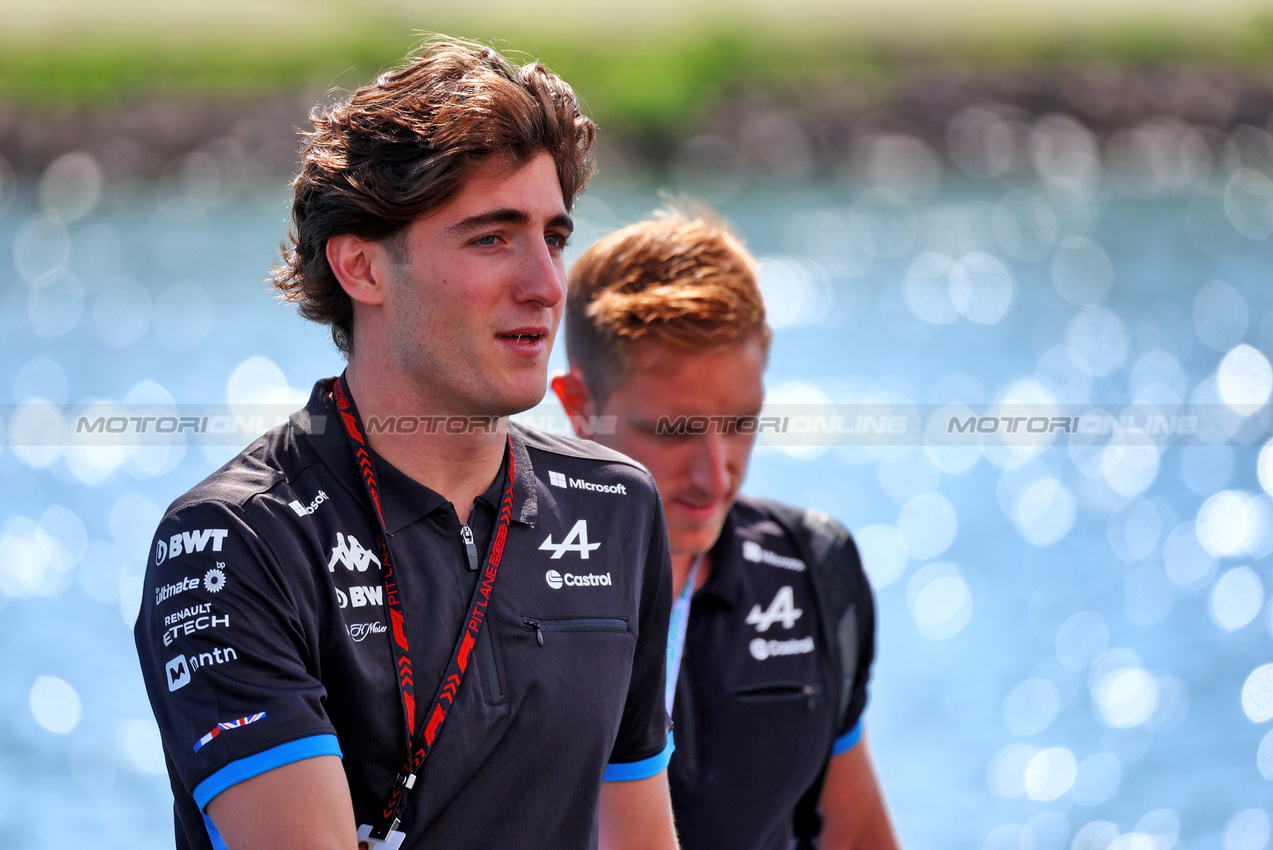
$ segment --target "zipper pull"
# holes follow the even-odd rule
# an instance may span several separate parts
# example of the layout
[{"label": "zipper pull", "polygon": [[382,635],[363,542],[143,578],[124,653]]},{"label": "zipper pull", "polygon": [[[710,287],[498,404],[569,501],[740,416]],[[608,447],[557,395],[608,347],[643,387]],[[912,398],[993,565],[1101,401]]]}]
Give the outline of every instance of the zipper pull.
[{"label": "zipper pull", "polygon": [[544,644],[543,632],[538,621],[531,618],[523,618],[523,622],[526,627],[535,631],[538,645],[542,647]]},{"label": "zipper pull", "polygon": [[469,568],[472,572],[478,570],[478,555],[473,534],[468,524],[461,525],[461,536],[465,544],[468,556]]},{"label": "zipper pull", "polygon": [[805,685],[803,692],[806,698],[807,710],[812,713],[815,709],[815,688],[811,685]]}]

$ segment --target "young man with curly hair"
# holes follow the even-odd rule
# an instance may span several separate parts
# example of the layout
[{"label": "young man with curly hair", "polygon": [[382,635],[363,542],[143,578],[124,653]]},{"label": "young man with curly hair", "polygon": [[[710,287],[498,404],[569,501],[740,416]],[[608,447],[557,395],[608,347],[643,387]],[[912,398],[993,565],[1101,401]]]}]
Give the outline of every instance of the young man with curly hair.
[{"label": "young man with curly hair", "polygon": [[[293,230],[275,285],[308,318],[327,324],[349,364],[342,376],[317,381],[307,406],[172,504],[159,525],[135,633],[145,679],[163,738],[174,795],[178,848],[294,849],[529,847],[675,849],[665,769],[672,749],[663,697],[670,572],[663,512],[649,474],[618,453],[508,424],[507,417],[539,402],[565,293],[564,247],[573,227],[569,210],[591,176],[594,129],[567,84],[536,62],[517,68],[489,47],[432,41],[406,63],[332,107],[315,109],[294,188]],[[593,482],[599,490],[566,499],[553,484],[562,476]]]}]

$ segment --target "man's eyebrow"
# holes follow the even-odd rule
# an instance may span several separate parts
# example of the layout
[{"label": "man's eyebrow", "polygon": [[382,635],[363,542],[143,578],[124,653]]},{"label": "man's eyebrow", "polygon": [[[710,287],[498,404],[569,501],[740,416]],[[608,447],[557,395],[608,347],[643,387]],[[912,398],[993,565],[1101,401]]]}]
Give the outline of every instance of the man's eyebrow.
[{"label": "man's eyebrow", "polygon": [[[524,226],[530,223],[530,216],[526,211],[513,208],[504,208],[468,217],[448,227],[446,231],[449,235],[458,236],[493,225],[508,224]],[[573,232],[574,224],[570,216],[562,213],[549,220],[548,226]]]}]

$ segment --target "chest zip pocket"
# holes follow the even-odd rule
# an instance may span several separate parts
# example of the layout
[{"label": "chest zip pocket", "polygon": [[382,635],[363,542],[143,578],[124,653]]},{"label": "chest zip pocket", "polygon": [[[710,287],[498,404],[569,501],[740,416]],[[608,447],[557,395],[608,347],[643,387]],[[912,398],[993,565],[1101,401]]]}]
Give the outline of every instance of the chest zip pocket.
[{"label": "chest zip pocket", "polygon": [[628,633],[628,621],[623,618],[587,618],[541,619],[523,617],[523,623],[526,628],[535,632],[537,644],[545,646],[545,632],[579,632]]},{"label": "chest zip pocket", "polygon": [[819,690],[816,685],[796,682],[771,682],[745,686],[735,690],[735,695],[741,702],[756,703],[773,703],[803,698],[809,713],[816,709],[816,700]]}]

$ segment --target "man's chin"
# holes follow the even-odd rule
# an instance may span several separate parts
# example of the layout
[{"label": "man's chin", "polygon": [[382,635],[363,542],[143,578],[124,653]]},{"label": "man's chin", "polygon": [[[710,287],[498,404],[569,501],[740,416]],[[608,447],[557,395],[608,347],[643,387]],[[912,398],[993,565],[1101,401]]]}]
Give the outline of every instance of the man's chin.
[{"label": "man's chin", "polygon": [[530,390],[513,392],[502,394],[496,403],[487,405],[486,414],[505,417],[523,413],[536,407],[542,401],[545,396],[546,385],[537,391]]},{"label": "man's chin", "polygon": [[711,550],[719,539],[722,523],[714,523],[711,527],[705,528],[701,527],[694,529],[669,529],[671,548],[674,552],[693,554],[705,553]]}]

